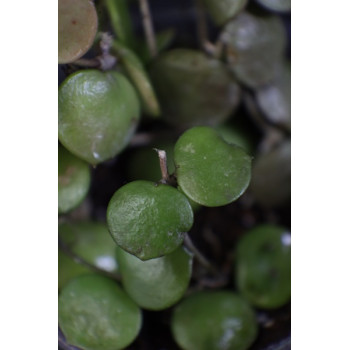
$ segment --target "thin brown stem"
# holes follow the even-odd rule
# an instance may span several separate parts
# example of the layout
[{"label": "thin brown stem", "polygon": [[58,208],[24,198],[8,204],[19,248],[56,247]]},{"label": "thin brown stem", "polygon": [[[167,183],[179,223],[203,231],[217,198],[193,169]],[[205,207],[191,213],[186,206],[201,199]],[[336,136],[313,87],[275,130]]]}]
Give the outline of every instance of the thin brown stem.
[{"label": "thin brown stem", "polygon": [[144,28],[148,48],[152,57],[156,57],[157,55],[157,47],[155,35],[153,25],[150,8],[147,0],[139,0],[139,4],[142,17],[143,26]]},{"label": "thin brown stem", "polygon": [[154,149],[158,154],[159,159],[162,178],[160,181],[161,183],[166,184],[170,182],[170,179],[167,164],[167,156],[165,151],[154,148]]},{"label": "thin brown stem", "polygon": [[72,64],[84,67],[95,68],[99,68],[100,66],[100,61],[96,58],[94,58],[90,59],[82,58],[77,60],[73,62],[72,63]]},{"label": "thin brown stem", "polygon": [[143,133],[138,133],[134,135],[129,143],[129,147],[140,147],[150,145],[154,138],[154,135],[150,134],[151,133],[141,132]]},{"label": "thin brown stem", "polygon": [[192,252],[200,264],[210,271],[211,272],[215,274],[217,274],[217,270],[209,261],[195,246],[189,236],[187,232],[184,237],[184,243],[187,248]]},{"label": "thin brown stem", "polygon": [[79,256],[70,249],[68,245],[64,243],[60,236],[58,238],[58,245],[61,250],[67,255],[72,258],[75,262],[89,268],[91,270],[104,275],[108,277],[117,281],[121,281],[121,277],[117,274],[109,272],[105,270],[101,269],[94,265],[86,261],[86,260]]},{"label": "thin brown stem", "polygon": [[206,19],[205,12],[203,4],[201,0],[195,0],[196,19],[197,31],[197,32],[201,47],[204,48],[205,44],[208,40],[208,35]]},{"label": "thin brown stem", "polygon": [[201,48],[207,53],[212,56],[216,57],[217,53],[217,50],[216,45],[211,42],[208,37],[208,33],[206,17],[206,13],[202,0],[195,0],[196,22],[197,29],[197,33]]}]

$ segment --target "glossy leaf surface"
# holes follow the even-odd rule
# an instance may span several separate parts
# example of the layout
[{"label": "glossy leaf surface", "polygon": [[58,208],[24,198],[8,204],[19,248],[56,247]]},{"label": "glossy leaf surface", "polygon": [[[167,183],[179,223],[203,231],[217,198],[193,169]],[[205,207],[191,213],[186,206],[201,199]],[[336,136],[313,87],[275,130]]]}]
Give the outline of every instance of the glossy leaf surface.
[{"label": "glossy leaf surface", "polygon": [[[82,222],[63,223],[59,225],[59,233],[60,237],[70,250],[89,263],[99,268],[109,272],[116,273],[118,270],[118,264],[115,255],[115,243],[109,233],[107,225],[101,222],[84,221]],[[61,287],[68,282],[71,278],[89,270],[89,269],[75,262],[69,257],[65,256],[64,252],[61,252],[62,259],[59,258],[58,267],[59,265],[59,287]],[[80,268],[76,267],[77,264]]]},{"label": "glossy leaf surface", "polygon": [[232,202],[240,197],[249,185],[251,173],[251,157],[240,147],[226,143],[218,134],[214,129],[207,127],[195,127],[188,130],[180,137],[175,146],[175,150],[174,154],[178,184],[187,196],[199,204],[210,207],[226,205]]},{"label": "glossy leaf surface", "polygon": [[162,54],[154,61],[151,67],[150,75],[160,102],[164,119],[171,124],[184,126],[195,125],[215,125],[220,123],[227,119],[237,106],[240,99],[240,89],[233,77],[224,65],[218,60],[209,58],[200,51],[185,49],[175,49]]},{"label": "glossy leaf surface", "polygon": [[58,214],[66,213],[78,206],[86,196],[89,190],[91,178],[89,165],[69,152],[63,147],[59,145],[58,150]]},{"label": "glossy leaf surface", "polygon": [[251,14],[247,12],[243,12],[227,23],[222,38],[228,44],[228,49],[227,53],[231,69],[242,83],[252,88],[255,88],[264,84],[271,82],[276,74],[276,71],[282,59],[286,43],[286,34],[281,21],[277,16],[259,17]]},{"label": "glossy leaf surface", "polygon": [[94,165],[114,157],[122,151],[130,140],[136,128],[140,115],[140,105],[135,89],[124,76],[116,72],[108,72],[104,73],[96,70],[84,70],[70,75],[61,85],[59,89],[58,112],[59,119],[58,128],[59,139],[63,145],[75,155]]},{"label": "glossy leaf surface", "polygon": [[143,260],[147,260],[169,254],[182,244],[185,232],[189,230],[193,223],[193,213],[190,205],[186,197],[181,193],[171,186],[145,181],[134,181],[122,187],[114,194],[109,203],[107,211],[107,219],[110,232],[115,241],[121,248]]},{"label": "glossy leaf surface", "polygon": [[62,291],[59,297],[58,304],[58,314],[59,324],[68,342],[73,345],[85,350],[117,350],[122,349],[129,345],[138,335],[141,325],[141,312],[139,308],[121,288],[113,281],[98,275],[90,274],[92,275],[81,276],[71,281]]},{"label": "glossy leaf surface", "polygon": [[97,32],[98,20],[94,2],[90,0],[58,0],[58,63],[61,64],[75,61],[86,53],[92,45]]},{"label": "glossy leaf surface", "polygon": [[257,324],[254,312],[248,303],[242,298],[236,294],[226,291],[206,292],[198,292],[184,299],[176,308],[174,312],[171,325],[173,336],[180,347],[184,350],[244,350],[248,349],[255,339],[257,334]]},{"label": "glossy leaf surface", "polygon": [[122,276],[122,283],[125,290],[132,299],[141,307],[145,309],[156,310],[161,310],[169,307],[176,303],[186,292],[191,277],[192,267],[192,255],[181,247],[173,252],[163,257],[143,261],[119,248],[117,248],[117,255]]},{"label": "glossy leaf surface", "polygon": [[270,225],[262,225],[253,229],[244,235],[238,244],[237,249],[236,271],[235,278],[237,286],[240,291],[249,302],[256,306],[267,309],[280,307],[289,301],[291,294],[291,239],[290,232],[283,228]]},{"label": "glossy leaf surface", "polygon": [[246,0],[204,0],[204,3],[209,13],[214,21],[218,25],[222,25],[231,18],[238,14],[246,5],[248,1]]}]

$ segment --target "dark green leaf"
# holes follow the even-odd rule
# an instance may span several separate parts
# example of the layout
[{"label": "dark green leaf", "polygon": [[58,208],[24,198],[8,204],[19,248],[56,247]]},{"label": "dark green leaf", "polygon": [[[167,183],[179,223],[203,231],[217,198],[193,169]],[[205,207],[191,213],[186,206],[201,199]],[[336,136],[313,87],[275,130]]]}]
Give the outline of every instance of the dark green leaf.
[{"label": "dark green leaf", "polygon": [[202,205],[211,207],[229,204],[240,197],[249,185],[251,173],[251,157],[240,147],[226,143],[218,134],[214,129],[207,127],[195,127],[188,130],[180,137],[175,146],[175,150],[174,155],[176,167],[176,172],[179,185],[185,194],[194,201]]},{"label": "dark green leaf", "polygon": [[269,309],[282,306],[289,301],[291,294],[291,239],[290,232],[283,228],[270,225],[262,225],[253,229],[244,235],[238,244],[237,248],[236,269],[235,279],[238,289],[249,302],[257,307]]},{"label": "dark green leaf", "polygon": [[154,183],[147,181],[134,181],[120,188],[113,196],[109,203],[107,211],[107,219],[110,232],[118,245],[125,250],[143,260],[147,260],[169,254],[182,244],[184,237],[184,233],[190,229],[193,223],[193,213],[190,205],[186,197],[173,187],[166,185]]}]

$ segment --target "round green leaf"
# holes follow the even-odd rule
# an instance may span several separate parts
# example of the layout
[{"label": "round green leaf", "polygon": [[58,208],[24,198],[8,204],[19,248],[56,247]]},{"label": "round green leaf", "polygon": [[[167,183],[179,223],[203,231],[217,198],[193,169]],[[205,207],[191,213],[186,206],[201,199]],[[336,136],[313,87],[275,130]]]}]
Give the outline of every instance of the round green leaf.
[{"label": "round green leaf", "polygon": [[218,291],[216,292],[198,292],[190,296],[181,302],[176,308],[173,315],[171,326],[173,335],[178,345],[184,350],[247,350],[257,337],[257,324],[253,310],[245,300],[236,294],[226,291]]},{"label": "round green leaf", "polygon": [[184,237],[184,233],[190,229],[193,223],[193,213],[190,205],[186,197],[181,193],[171,186],[145,181],[134,181],[122,187],[113,195],[108,206],[107,213],[107,220],[110,232],[115,241],[121,248],[143,260],[147,260],[169,254],[182,244]]},{"label": "round green leaf", "polygon": [[274,11],[283,12],[287,12],[291,10],[291,0],[255,0],[259,3],[268,9]]},{"label": "round green leaf", "polygon": [[[112,273],[116,273],[118,270],[118,264],[115,255],[115,244],[110,235],[106,224],[100,222],[84,221],[85,222],[63,223],[59,225],[59,234],[64,243],[68,246],[71,251],[79,256],[89,263],[99,268]],[[76,276],[91,270],[74,261],[63,253],[59,251],[58,274],[59,276],[58,281],[59,289],[71,279]]]},{"label": "round green leaf", "polygon": [[164,119],[168,122],[175,125],[215,125],[220,123],[227,119],[238,105],[240,98],[240,91],[239,87],[224,64],[219,61],[208,57],[200,51],[185,49],[176,49],[164,53],[157,58],[151,66],[150,75],[160,102]]},{"label": "round green leaf", "polygon": [[122,283],[125,290],[132,299],[141,307],[145,309],[156,310],[161,310],[169,307],[176,303],[186,292],[191,277],[192,267],[192,255],[181,247],[173,252],[163,257],[143,261],[119,248],[116,250],[122,276]]},{"label": "round green leaf", "polygon": [[270,225],[261,225],[248,232],[239,242],[237,248],[236,272],[235,277],[237,287],[244,297],[252,304],[258,307],[267,309],[280,307],[289,301],[291,294],[291,240],[290,233],[283,228]]},{"label": "round green leaf", "polygon": [[132,85],[124,76],[116,72],[102,72],[95,70],[84,70],[73,74],[66,79],[59,88],[58,113],[59,120],[58,129],[59,139],[63,145],[75,155],[94,165],[114,157],[122,151],[130,140],[136,128],[140,115],[140,107],[137,95]]},{"label": "round green leaf", "polygon": [[226,143],[217,133],[214,129],[207,127],[195,127],[186,131],[178,140],[175,146],[174,156],[178,183],[185,194],[195,202],[208,207],[222,206],[230,203],[239,198],[247,188],[249,184],[251,172],[251,157],[247,155],[243,149],[238,146]]},{"label": "round green leaf", "polygon": [[272,81],[275,75],[283,56],[286,42],[286,34],[281,20],[276,16],[258,17],[244,11],[232,20],[228,22],[222,35],[222,39],[227,45],[228,49],[227,51],[231,69],[239,80],[244,84],[252,88],[263,85]]},{"label": "round green leaf", "polygon": [[139,308],[121,288],[113,281],[101,276],[92,274],[78,277],[70,282],[62,291],[59,297],[58,304],[58,318],[60,327],[68,342],[73,345],[85,350],[116,350],[123,349],[131,343],[138,335],[141,325],[141,312]]},{"label": "round green leaf", "polygon": [[204,3],[209,13],[214,21],[218,25],[222,25],[226,22],[231,18],[238,14],[247,4],[248,0],[204,0]]},{"label": "round green leaf", "polygon": [[93,1],[89,0],[58,0],[58,63],[61,64],[75,61],[86,53],[92,45],[97,32],[98,20],[96,9]]},{"label": "round green leaf", "polygon": [[69,152],[63,147],[59,145],[58,150],[58,214],[66,213],[79,205],[86,196],[90,187],[90,183],[91,179],[89,165]]}]

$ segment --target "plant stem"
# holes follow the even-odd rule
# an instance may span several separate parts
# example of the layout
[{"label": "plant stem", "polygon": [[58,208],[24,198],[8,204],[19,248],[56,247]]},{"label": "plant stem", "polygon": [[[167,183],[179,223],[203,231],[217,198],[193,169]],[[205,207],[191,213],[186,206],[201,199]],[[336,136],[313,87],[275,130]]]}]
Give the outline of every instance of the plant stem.
[{"label": "plant stem", "polygon": [[218,49],[215,44],[212,43],[208,38],[208,32],[206,18],[206,13],[203,4],[202,0],[195,0],[196,21],[197,29],[197,33],[201,48],[208,54],[212,56],[217,57],[218,53],[217,54]]},{"label": "plant stem", "polygon": [[186,233],[184,239],[184,243],[187,248],[192,252],[197,259],[200,264],[213,273],[216,274],[218,273],[216,269],[209,261],[195,246],[189,236],[188,233]]},{"label": "plant stem", "polygon": [[147,0],[139,0],[140,11],[141,11],[142,16],[142,20],[147,42],[148,48],[152,57],[153,58],[157,56],[157,46],[154,31],[149,5]]},{"label": "plant stem", "polygon": [[94,265],[88,262],[87,261],[76,254],[69,248],[67,244],[64,243],[62,239],[58,236],[58,245],[61,250],[67,255],[70,257],[77,263],[87,267],[92,270],[98,273],[105,275],[105,276],[120,282],[121,278],[118,274],[109,272],[105,270],[101,269]]},{"label": "plant stem", "polygon": [[77,60],[73,62],[72,63],[72,64],[82,66],[82,67],[97,68],[100,66],[100,62],[99,60],[95,58],[91,59],[82,58]]},{"label": "plant stem", "polygon": [[167,156],[165,151],[154,148],[154,149],[158,154],[159,159],[160,163],[160,167],[162,176],[162,179],[159,181],[164,184],[165,184],[169,183],[170,179],[167,166]]},{"label": "plant stem", "polygon": [[91,59],[82,58],[73,62],[71,64],[92,68],[98,68],[102,70],[108,70],[112,68],[115,64],[118,59],[110,54],[110,49],[113,41],[111,36],[107,33],[102,33],[98,35],[100,39],[100,43],[101,55]]},{"label": "plant stem", "polygon": [[205,48],[206,43],[208,40],[208,34],[206,20],[205,13],[202,1],[200,0],[195,0],[196,21],[197,28],[197,32],[201,47]]},{"label": "plant stem", "polygon": [[110,34],[106,33],[102,33],[100,43],[101,55],[97,57],[100,63],[100,68],[103,70],[108,70],[112,68],[116,63],[117,61],[116,57],[110,54],[110,50],[112,46],[113,40],[112,36]]},{"label": "plant stem", "polygon": [[138,133],[134,135],[129,143],[129,147],[140,147],[144,146],[149,145],[154,138],[154,135],[150,134],[151,133],[141,132],[143,133]]}]

